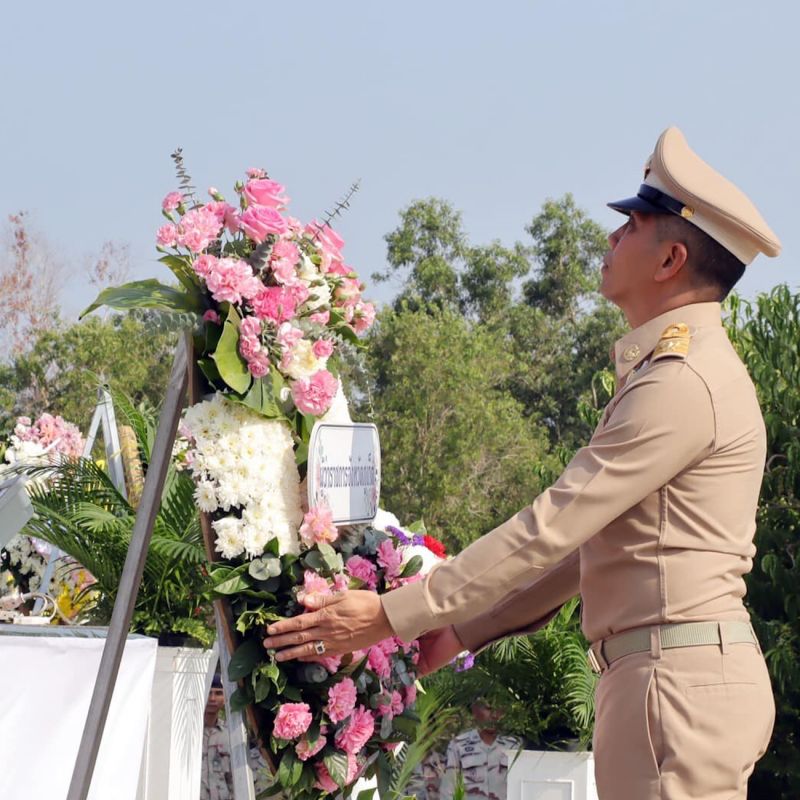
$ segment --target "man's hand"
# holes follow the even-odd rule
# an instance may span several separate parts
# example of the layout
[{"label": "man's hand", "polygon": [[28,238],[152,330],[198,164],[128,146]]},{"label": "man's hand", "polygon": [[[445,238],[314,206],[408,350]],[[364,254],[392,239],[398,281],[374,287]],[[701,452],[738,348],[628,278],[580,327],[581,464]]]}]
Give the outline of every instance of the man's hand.
[{"label": "man's hand", "polygon": [[465,649],[451,625],[447,627],[435,630],[423,635],[419,640],[420,648],[420,658],[417,668],[417,674],[421,676],[429,674],[449,663],[461,652]]},{"label": "man's hand", "polygon": [[321,597],[308,597],[309,609],[306,613],[270,624],[267,630],[269,636],[262,641],[266,649],[278,649],[276,660],[281,661],[314,657],[320,654],[315,649],[316,643],[323,642],[325,655],[345,654],[368,647],[392,635],[393,631],[386,616],[378,595],[374,592],[361,590],[351,590]]}]

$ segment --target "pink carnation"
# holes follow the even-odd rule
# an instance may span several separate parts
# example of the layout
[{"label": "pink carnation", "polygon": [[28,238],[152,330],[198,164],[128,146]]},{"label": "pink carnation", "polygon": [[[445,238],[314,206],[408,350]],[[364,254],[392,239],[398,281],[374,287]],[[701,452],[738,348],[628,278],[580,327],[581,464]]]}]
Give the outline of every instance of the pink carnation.
[{"label": "pink carnation", "polygon": [[416,685],[413,683],[406,687],[405,688],[405,697],[404,699],[406,707],[413,706],[416,701],[417,693]]},{"label": "pink carnation", "polygon": [[305,703],[285,703],[280,706],[277,713],[272,733],[277,737],[283,739],[294,739],[306,732],[312,722],[312,716],[309,706]]},{"label": "pink carnation", "polygon": [[261,322],[256,317],[250,316],[245,316],[242,320],[240,326],[240,334],[244,337],[252,337],[256,338],[260,337],[261,331]]},{"label": "pink carnation", "polygon": [[338,671],[341,665],[342,657],[341,655],[335,655],[331,656],[316,656],[310,659],[316,663],[319,663],[323,665],[329,673],[334,674]]},{"label": "pink carnation", "polygon": [[237,210],[225,201],[215,201],[207,204],[207,206],[215,215],[220,225],[224,225],[230,233],[235,233],[239,228],[239,219]]},{"label": "pink carnation", "polygon": [[251,178],[262,178],[266,177],[266,173],[263,169],[259,168],[251,167],[246,170],[247,176]]},{"label": "pink carnation", "polygon": [[391,665],[389,659],[380,647],[374,646],[369,649],[368,656],[368,666],[381,678],[386,679],[390,677],[391,673]]},{"label": "pink carnation", "polygon": [[312,598],[317,598],[327,596],[331,594],[331,588],[327,580],[313,570],[306,570],[304,573],[304,584],[302,589],[298,591],[297,598],[300,603],[307,607],[307,601]]},{"label": "pink carnation", "polygon": [[355,706],[357,695],[356,686],[352,679],[348,677],[330,687],[328,691],[328,703],[325,710],[332,722],[337,723],[342,721],[349,717]]},{"label": "pink carnation", "polygon": [[267,319],[277,324],[291,320],[296,314],[296,301],[292,292],[285,287],[279,286],[263,287],[253,299],[252,303],[255,314],[262,319]]},{"label": "pink carnation", "polygon": [[300,258],[300,252],[295,244],[285,239],[280,239],[273,247],[270,257],[270,265],[277,280],[281,283],[286,283],[292,281],[295,277],[295,273],[294,269]]},{"label": "pink carnation", "polygon": [[178,231],[175,225],[171,223],[168,223],[158,228],[156,235],[157,245],[164,247],[173,247],[177,242]]},{"label": "pink carnation", "polygon": [[252,179],[244,186],[243,192],[249,203],[270,208],[277,209],[287,204],[290,200],[284,195],[285,187],[277,182],[266,178]]},{"label": "pink carnation", "polygon": [[170,212],[178,208],[183,202],[182,196],[180,192],[175,191],[167,194],[162,201],[162,209],[165,211]]},{"label": "pink carnation", "polygon": [[369,329],[373,324],[375,319],[375,308],[373,303],[358,303],[355,308],[355,314],[353,322],[353,327],[356,333],[362,333]]},{"label": "pink carnation", "polygon": [[323,312],[317,312],[309,316],[309,318],[313,323],[323,325],[327,325],[330,320],[330,311],[325,311]]},{"label": "pink carnation", "polygon": [[301,379],[293,383],[291,389],[294,404],[302,413],[320,416],[329,409],[338,389],[338,381],[331,373],[323,369],[318,371],[309,379]]},{"label": "pink carnation", "polygon": [[336,746],[348,753],[355,755],[363,749],[374,732],[374,718],[371,712],[362,706],[358,706],[352,713],[348,722],[336,735],[335,740]]},{"label": "pink carnation", "polygon": [[208,309],[203,316],[203,320],[207,322],[211,322],[218,325],[222,322],[218,313],[212,309]]},{"label": "pink carnation", "polygon": [[[338,793],[340,788],[331,777],[324,762],[317,762],[314,766],[318,779],[314,786],[328,793]],[[348,763],[347,774],[345,780],[345,785],[348,785],[354,781],[358,772],[358,766],[356,758],[354,754],[348,754]]]},{"label": "pink carnation", "polygon": [[247,359],[247,366],[250,373],[257,379],[265,377],[269,373],[270,365],[270,361],[267,355],[264,351],[258,351],[249,358]]},{"label": "pink carnation", "polygon": [[394,690],[390,695],[383,695],[379,700],[377,712],[379,716],[389,716],[393,717],[402,713],[404,709],[403,699],[399,691]]},{"label": "pink carnation", "polygon": [[312,351],[317,358],[324,359],[328,358],[333,353],[334,345],[332,341],[324,339],[319,339],[312,345]]},{"label": "pink carnation", "polygon": [[248,263],[239,259],[227,258],[221,258],[212,266],[206,277],[208,288],[215,300],[222,302],[241,303],[243,299],[251,299],[263,288],[263,284],[253,274],[252,269]]},{"label": "pink carnation", "polygon": [[303,330],[293,326],[288,322],[284,322],[279,328],[277,337],[280,347],[285,351],[291,350],[303,337]]},{"label": "pink carnation", "polygon": [[354,306],[360,301],[362,288],[358,280],[350,278],[344,278],[334,291],[334,297],[342,306]]},{"label": "pink carnation", "polygon": [[392,636],[378,642],[375,646],[382,650],[385,655],[389,656],[395,653],[397,653],[400,648],[396,637]]},{"label": "pink carnation", "polygon": [[193,252],[198,253],[207,248],[211,242],[217,238],[222,226],[215,213],[209,207],[202,206],[188,211],[181,219],[178,229],[178,243],[188,248]]},{"label": "pink carnation", "polygon": [[395,549],[391,541],[387,539],[382,542],[377,549],[377,559],[380,566],[384,568],[386,577],[390,581],[396,579],[402,571],[402,562],[403,558],[401,552]]},{"label": "pink carnation", "polygon": [[198,275],[204,278],[206,278],[212,269],[216,267],[218,260],[214,255],[204,254],[199,256],[192,264],[193,268]]},{"label": "pink carnation", "polygon": [[299,533],[306,545],[310,547],[321,542],[334,542],[338,537],[338,530],[332,519],[332,511],[325,505],[319,505],[309,510],[305,515]]},{"label": "pink carnation", "polygon": [[288,228],[286,221],[275,209],[263,206],[251,206],[239,215],[240,226],[251,240],[260,243],[269,235],[280,235],[287,232]]},{"label": "pink carnation", "polygon": [[346,561],[346,570],[352,577],[362,581],[366,588],[371,590],[375,590],[377,586],[377,572],[375,566],[367,559],[357,555],[353,555]]},{"label": "pink carnation", "polygon": [[320,733],[316,741],[312,744],[310,744],[307,738],[301,739],[295,747],[295,751],[298,757],[301,761],[305,761],[312,757],[317,753],[324,748],[327,743],[327,738]]}]

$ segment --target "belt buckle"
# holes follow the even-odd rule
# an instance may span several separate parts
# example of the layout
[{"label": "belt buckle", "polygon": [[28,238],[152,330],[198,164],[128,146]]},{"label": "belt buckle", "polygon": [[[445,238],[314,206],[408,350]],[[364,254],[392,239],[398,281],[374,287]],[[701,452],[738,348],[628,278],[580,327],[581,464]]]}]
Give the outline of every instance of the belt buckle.
[{"label": "belt buckle", "polygon": [[587,659],[592,672],[599,675],[602,673],[602,666],[594,650],[590,647],[587,651]]}]

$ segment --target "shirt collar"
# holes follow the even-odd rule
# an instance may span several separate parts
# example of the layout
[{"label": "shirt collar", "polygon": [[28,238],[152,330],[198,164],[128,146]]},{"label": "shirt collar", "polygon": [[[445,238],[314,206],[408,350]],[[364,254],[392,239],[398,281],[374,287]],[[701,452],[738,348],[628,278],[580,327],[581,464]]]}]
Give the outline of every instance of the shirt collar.
[{"label": "shirt collar", "polygon": [[619,381],[625,378],[629,372],[641,364],[652,352],[664,331],[670,324],[683,323],[689,326],[691,330],[698,327],[721,327],[721,305],[717,302],[704,302],[686,305],[668,311],[652,319],[626,334],[615,343],[613,354],[617,379]]}]

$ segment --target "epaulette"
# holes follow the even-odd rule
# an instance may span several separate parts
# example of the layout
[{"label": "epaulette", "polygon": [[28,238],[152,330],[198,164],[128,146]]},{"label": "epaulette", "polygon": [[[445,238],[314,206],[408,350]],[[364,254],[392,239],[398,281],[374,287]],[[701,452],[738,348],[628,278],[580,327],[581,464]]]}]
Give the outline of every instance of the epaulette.
[{"label": "epaulette", "polygon": [[652,362],[662,358],[670,357],[675,358],[685,359],[688,354],[691,337],[688,325],[682,323],[676,323],[667,327],[662,334],[649,360]]}]

